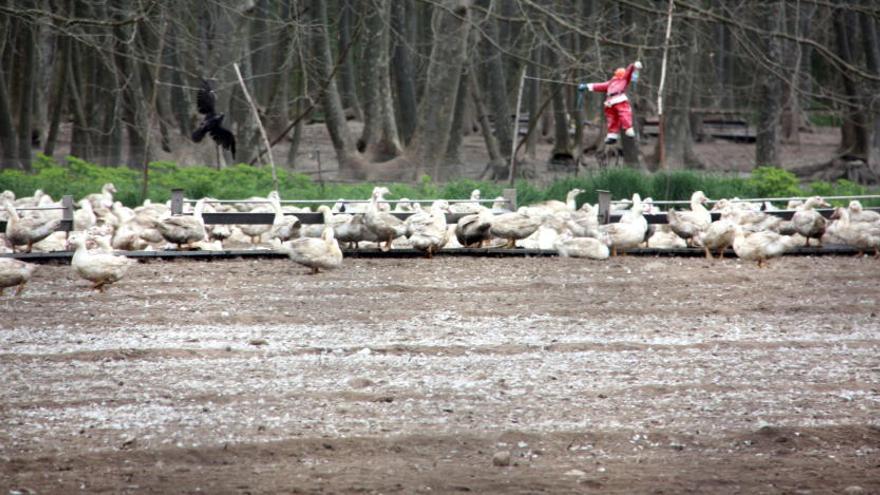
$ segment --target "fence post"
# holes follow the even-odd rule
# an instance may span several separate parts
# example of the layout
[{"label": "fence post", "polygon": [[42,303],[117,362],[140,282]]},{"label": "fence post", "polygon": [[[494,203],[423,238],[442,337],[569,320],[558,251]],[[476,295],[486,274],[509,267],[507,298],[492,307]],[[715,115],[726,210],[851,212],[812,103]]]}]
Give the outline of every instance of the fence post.
[{"label": "fence post", "polygon": [[73,230],[74,226],[74,204],[72,195],[64,195],[62,198],[62,218],[61,229],[67,233]]},{"label": "fence post", "polygon": [[598,196],[598,206],[599,210],[598,215],[600,220],[603,225],[609,223],[610,217],[610,209],[611,195],[610,191],[604,190],[597,190]]},{"label": "fence post", "polygon": [[516,211],[517,207],[517,192],[515,188],[507,188],[503,190],[502,197],[506,200],[511,211]]},{"label": "fence post", "polygon": [[179,215],[183,213],[183,209],[184,189],[172,189],[171,194],[172,194],[171,201],[171,211],[172,215]]}]

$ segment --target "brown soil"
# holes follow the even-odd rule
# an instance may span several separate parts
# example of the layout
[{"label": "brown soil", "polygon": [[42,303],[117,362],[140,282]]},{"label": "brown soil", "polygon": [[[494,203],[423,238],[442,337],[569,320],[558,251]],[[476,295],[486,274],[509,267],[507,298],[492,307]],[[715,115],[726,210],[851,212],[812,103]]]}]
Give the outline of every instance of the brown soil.
[{"label": "brown soil", "polygon": [[556,258],[439,258],[432,259],[346,259],[343,269],[313,276],[285,259],[141,263],[105,294],[93,292],[64,265],[41,265],[22,297],[0,299],[0,489],[5,493],[682,493],[880,493],[880,264],[876,260],[833,257],[786,257],[764,270],[734,259],[715,263],[696,258],[624,258],[602,263]]}]

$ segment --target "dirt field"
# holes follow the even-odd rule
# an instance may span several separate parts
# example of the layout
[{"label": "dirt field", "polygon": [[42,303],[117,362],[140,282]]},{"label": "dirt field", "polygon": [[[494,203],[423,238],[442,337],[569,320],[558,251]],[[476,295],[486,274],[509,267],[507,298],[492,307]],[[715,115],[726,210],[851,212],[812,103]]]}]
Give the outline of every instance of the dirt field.
[{"label": "dirt field", "polygon": [[880,261],[847,257],[786,257],[765,270],[732,259],[714,264],[699,258],[630,257],[604,262],[554,258],[347,259],[342,270],[313,276],[285,259],[141,263],[105,294],[94,293],[64,265],[41,265],[22,297],[0,299],[0,493],[791,493],[880,493]]}]

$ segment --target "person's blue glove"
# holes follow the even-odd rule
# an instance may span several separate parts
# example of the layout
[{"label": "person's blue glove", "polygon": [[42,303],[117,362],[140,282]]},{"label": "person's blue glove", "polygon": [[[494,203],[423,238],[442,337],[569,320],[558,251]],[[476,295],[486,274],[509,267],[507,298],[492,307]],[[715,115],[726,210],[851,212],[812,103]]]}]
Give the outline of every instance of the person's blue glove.
[{"label": "person's blue glove", "polygon": [[635,83],[638,79],[639,73],[637,70],[635,72],[634,70],[631,76],[631,82]]},{"label": "person's blue glove", "polygon": [[588,87],[587,84],[588,83],[581,82],[580,84],[579,82],[577,89],[581,92],[586,91]]}]

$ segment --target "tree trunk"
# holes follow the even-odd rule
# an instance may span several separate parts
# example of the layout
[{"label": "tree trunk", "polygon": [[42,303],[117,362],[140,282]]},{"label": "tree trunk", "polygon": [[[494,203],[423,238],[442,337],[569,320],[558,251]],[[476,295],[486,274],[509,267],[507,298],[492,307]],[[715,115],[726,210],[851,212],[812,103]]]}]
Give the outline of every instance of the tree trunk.
[{"label": "tree trunk", "polygon": [[468,80],[470,91],[478,116],[478,120],[487,151],[489,155],[489,164],[487,168],[488,175],[484,174],[480,179],[501,180],[506,179],[508,171],[497,141],[491,127],[488,110],[483,100],[478,81],[473,73],[473,66],[471,69],[472,73],[468,76]]},{"label": "tree trunk", "polygon": [[[554,132],[553,147],[550,159],[552,161],[563,161],[570,162],[573,158],[571,142],[569,134],[569,128],[568,109],[566,105],[563,87],[558,83],[553,82],[549,84],[549,88],[551,95],[553,108],[554,126]],[[560,63],[559,56],[555,49],[549,47],[546,52],[550,67],[559,67]],[[558,36],[558,30],[553,23],[548,28],[553,36]]]},{"label": "tree trunk", "polygon": [[[21,63],[18,75],[20,79],[19,87],[20,91],[18,113],[19,120],[17,133],[18,141],[18,160],[22,168],[27,171],[31,170],[32,119],[35,88],[37,84],[36,77],[36,43],[35,28],[29,24],[22,24],[17,45],[21,47]],[[30,1],[27,6],[31,6]]]},{"label": "tree trunk", "polygon": [[[860,99],[858,92],[857,82],[851,73],[844,71],[842,75],[845,104],[843,108],[843,124],[840,131],[842,136],[840,150],[841,156],[847,159],[859,159],[867,162],[868,150],[868,129],[866,113],[859,103]],[[850,27],[854,25],[848,10],[841,8],[834,13],[833,18],[834,31],[838,54],[843,61],[849,64],[853,64],[855,60],[849,35]]]},{"label": "tree trunk", "polygon": [[367,43],[364,58],[364,124],[363,133],[357,147],[374,161],[384,161],[399,155],[401,150],[395,119],[390,82],[390,36],[387,28],[390,17],[390,5],[388,0],[375,0],[374,7],[366,21],[367,29]]},{"label": "tree trunk", "polygon": [[[344,108],[349,108],[352,112],[355,119],[363,121],[364,117],[363,111],[359,102],[357,87],[355,80],[356,68],[352,54],[357,52],[352,50],[348,53],[343,61],[340,70],[342,85],[342,89],[341,98]],[[341,8],[339,27],[339,46],[345,47],[351,45],[351,23],[353,15],[353,10],[349,0],[340,0]],[[395,0],[394,4],[401,3],[401,2]]]},{"label": "tree trunk", "polygon": [[[691,24],[681,23],[679,29],[678,41],[673,40],[673,46],[679,44],[679,48],[670,48],[667,75],[667,85],[664,96],[664,152],[666,167],[670,169],[691,168],[699,168],[701,164],[693,151],[693,137],[690,120],[690,109],[692,108],[693,78],[698,53],[700,49],[695,29]],[[659,159],[660,145],[659,139],[655,147],[654,161],[651,165],[656,165]]]},{"label": "tree trunk", "polygon": [[[758,95],[758,119],[756,135],[756,149],[755,166],[779,166],[779,146],[778,125],[781,106],[782,92],[782,82],[772,71],[762,67],[758,67],[759,78]],[[777,0],[773,0],[757,11],[762,27],[769,32],[778,32],[781,28],[782,9],[781,2]],[[777,37],[767,37],[764,43],[767,59],[773,61],[782,59],[781,43]]]},{"label": "tree trunk", "polygon": [[[363,22],[365,27],[364,48],[362,56],[363,62],[360,67],[364,125],[358,143],[358,151],[365,152],[369,146],[375,146],[379,139],[381,120],[381,101],[379,84],[380,60],[382,45],[383,19],[378,9],[365,9],[362,14],[366,16]],[[388,4],[382,0],[378,0],[383,2],[383,6]]]},{"label": "tree trunk", "polygon": [[[801,82],[808,71],[804,71],[804,57],[801,43],[794,41],[784,41],[782,48],[783,57],[782,62],[784,67],[791,68],[787,79],[783,85],[783,102],[781,118],[781,138],[783,143],[800,143],[800,129],[805,127],[804,114],[801,103]],[[803,24],[801,19],[805,13],[803,8],[794,7],[786,10],[786,31],[793,36],[800,37],[807,36],[810,34],[801,32]]]},{"label": "tree trunk", "polygon": [[[194,113],[193,106],[188,93],[183,87],[187,82],[180,70],[172,70],[171,79],[172,85],[170,89],[170,104],[178,129],[180,135],[187,138],[194,129],[193,117]],[[171,46],[172,67],[180,67],[175,48]]]},{"label": "tree trunk", "polygon": [[[445,155],[445,162],[451,167],[456,167],[462,164],[461,147],[464,136],[464,127],[463,123],[468,93],[468,81],[472,75],[468,71],[464,71],[459,82],[459,87],[453,112],[453,116],[452,125],[450,131],[450,136]],[[461,175],[457,173],[454,175]]]},{"label": "tree trunk", "polygon": [[[100,140],[100,157],[98,161],[106,165],[118,166],[123,163],[122,145],[123,135],[122,114],[121,110],[124,106],[124,98],[120,90],[105,90],[102,105],[104,109],[103,123],[101,125],[103,136]],[[101,72],[108,82],[107,86],[111,89],[123,87],[116,73],[111,73],[103,68]],[[113,81],[113,85],[109,85],[109,81]]]},{"label": "tree trunk", "polygon": [[11,103],[8,97],[5,74],[2,67],[0,67],[0,149],[2,149],[2,155],[0,155],[0,169],[18,168],[18,162],[16,158],[17,142],[17,138],[15,128],[11,116]]},{"label": "tree trunk", "polygon": [[[235,84],[230,94],[229,110],[231,119],[230,125],[234,123],[236,139],[236,153],[235,162],[242,163],[248,163],[258,152],[261,140],[258,127],[253,112],[249,106],[242,90],[239,84]],[[240,70],[249,92],[253,93],[254,73],[250,55],[253,46],[249,37],[243,35],[250,30],[248,25],[252,22],[244,18],[235,29],[235,38],[240,40],[238,51],[233,55],[234,59],[240,61]]]},{"label": "tree trunk", "polygon": [[[49,127],[43,153],[51,158],[55,151],[64,103],[66,96],[65,91],[67,82],[68,68],[70,61],[70,53],[71,41],[70,37],[62,33],[56,32],[57,43],[56,54],[50,94],[50,104]],[[63,13],[72,12],[72,0],[66,0]]]},{"label": "tree trunk", "polygon": [[427,171],[436,179],[442,178],[441,167],[447,146],[452,125],[453,115],[463,65],[466,60],[470,22],[470,0],[442,0],[440,8],[435,9],[432,22],[435,35],[428,67],[424,95],[420,103],[418,124],[411,144],[407,151],[407,155],[416,165],[416,178]]},{"label": "tree trunk", "polygon": [[[880,174],[880,101],[875,97],[880,91],[880,85],[873,83],[866,99],[865,107],[869,115],[869,122],[868,131],[870,135],[868,142],[867,164],[875,174]],[[862,12],[859,16],[862,34],[862,39],[865,53],[866,67],[869,73],[880,76],[880,42],[878,38],[876,21],[866,13]],[[869,5],[868,1],[863,1],[863,5]]]},{"label": "tree trunk", "polygon": [[[118,26],[114,28],[116,53],[115,57],[117,77],[122,85],[122,116],[124,120],[128,141],[128,149],[125,161],[128,166],[135,169],[143,168],[146,150],[145,136],[144,132],[148,132],[146,114],[142,89],[140,67],[133,55],[131,45],[128,40],[132,39],[131,27]],[[129,12],[118,3],[121,12]]]},{"label": "tree trunk", "polygon": [[415,16],[413,0],[393,0],[392,5],[392,32],[399,34],[394,47],[392,64],[394,68],[395,84],[397,95],[400,135],[405,145],[409,143],[415,130],[417,103],[415,83],[415,70],[411,53],[414,41]]},{"label": "tree trunk", "polygon": [[527,70],[527,74],[530,74],[534,78],[526,80],[525,96],[526,102],[524,106],[527,108],[530,127],[534,127],[533,131],[527,136],[526,147],[526,154],[532,160],[536,159],[538,137],[539,133],[538,129],[540,101],[541,97],[541,85],[539,80],[535,77],[538,73],[538,68],[541,63],[541,55],[542,51],[540,48],[531,50],[532,56],[532,62]]},{"label": "tree trunk", "polygon": [[85,160],[89,159],[92,149],[91,137],[89,131],[89,124],[82,95],[80,90],[84,85],[81,74],[84,70],[87,57],[82,53],[86,49],[81,46],[76,46],[72,53],[73,58],[68,66],[68,89],[69,101],[68,105],[74,117],[70,149],[70,154]]},{"label": "tree trunk", "polygon": [[337,87],[336,80],[332,76],[334,61],[331,53],[329,41],[326,4],[323,0],[311,0],[311,13],[316,21],[316,27],[312,37],[315,60],[316,75],[319,85],[326,85],[322,97],[321,103],[323,107],[327,128],[336,153],[339,164],[339,178],[359,180],[366,179],[367,175],[364,162],[357,150],[355,141],[347,125],[341,98]]},{"label": "tree trunk", "polygon": [[488,17],[483,24],[486,38],[480,42],[481,51],[484,63],[482,67],[485,78],[485,93],[490,109],[494,116],[496,138],[502,151],[506,156],[510,151],[513,138],[510,119],[512,114],[508,100],[502,53],[495,47],[499,41],[499,33],[498,22],[494,13],[495,2],[488,3]]}]

